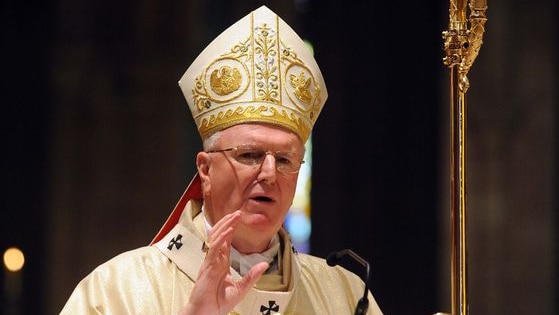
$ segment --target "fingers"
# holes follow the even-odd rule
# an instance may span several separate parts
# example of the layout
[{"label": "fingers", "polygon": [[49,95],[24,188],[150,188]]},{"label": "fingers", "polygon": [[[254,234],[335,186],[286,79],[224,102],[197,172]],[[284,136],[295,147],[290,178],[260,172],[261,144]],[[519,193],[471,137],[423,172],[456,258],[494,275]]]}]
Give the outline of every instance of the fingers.
[{"label": "fingers", "polygon": [[200,272],[190,296],[187,308],[192,314],[222,314],[231,310],[246,294],[260,278],[269,266],[266,262],[260,263],[253,266],[246,275],[238,281],[234,280],[230,273],[230,254],[231,246],[235,230],[240,221],[241,215],[239,210],[225,216],[218,222],[214,226],[208,234],[206,257],[200,268]]},{"label": "fingers", "polygon": [[225,216],[213,227],[208,236],[208,249],[206,259],[213,260],[219,259],[228,261],[230,250],[235,228],[239,221],[241,215],[240,211],[236,211]]},{"label": "fingers", "polygon": [[206,260],[214,260],[219,258],[223,256],[228,257],[230,250],[230,246],[234,233],[234,228],[230,227],[219,234],[215,235],[211,241],[209,241],[208,249],[206,255]]},{"label": "fingers", "polygon": [[226,215],[220,220],[216,223],[210,232],[208,238],[208,242],[211,242],[213,236],[222,234],[222,233],[230,227],[234,227],[238,224],[241,214],[241,212],[242,211],[238,210],[230,214]]},{"label": "fingers", "polygon": [[269,264],[265,262],[261,262],[253,266],[249,271],[242,279],[237,282],[238,289],[241,295],[244,295],[260,278],[269,267]]}]

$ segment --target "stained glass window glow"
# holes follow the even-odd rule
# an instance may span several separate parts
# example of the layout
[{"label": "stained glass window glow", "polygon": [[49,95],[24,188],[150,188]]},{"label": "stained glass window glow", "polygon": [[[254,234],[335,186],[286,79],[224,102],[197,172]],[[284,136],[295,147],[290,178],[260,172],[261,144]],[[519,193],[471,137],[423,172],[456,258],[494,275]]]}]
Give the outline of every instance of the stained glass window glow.
[{"label": "stained glass window glow", "polygon": [[298,251],[304,253],[309,253],[310,249],[310,237],[312,228],[310,218],[311,204],[310,200],[311,182],[312,156],[312,142],[310,137],[305,146],[306,150],[304,159],[305,163],[302,164],[299,172],[296,192],[292,205],[285,220],[285,226],[291,237],[293,244]]}]

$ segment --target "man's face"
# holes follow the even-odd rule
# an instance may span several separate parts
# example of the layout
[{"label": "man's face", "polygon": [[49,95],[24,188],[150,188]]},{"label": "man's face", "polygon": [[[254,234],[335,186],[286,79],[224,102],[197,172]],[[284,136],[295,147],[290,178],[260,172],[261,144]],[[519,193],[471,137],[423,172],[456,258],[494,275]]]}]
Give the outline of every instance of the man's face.
[{"label": "man's face", "polygon": [[[296,187],[298,173],[281,173],[276,168],[276,159],[273,154],[266,154],[261,164],[251,166],[241,163],[235,156],[234,151],[208,153],[204,152],[198,153],[197,160],[198,169],[202,179],[205,213],[212,226],[225,215],[238,210],[242,211],[241,220],[234,237],[233,246],[239,251],[245,253],[257,252],[266,249],[271,238],[280,229],[286,214],[292,203]],[[223,130],[219,138],[210,150],[221,150],[236,147],[240,145],[251,145],[270,152],[293,152],[298,160],[302,160],[304,153],[304,147],[297,135],[282,128],[263,124],[241,124]]]}]

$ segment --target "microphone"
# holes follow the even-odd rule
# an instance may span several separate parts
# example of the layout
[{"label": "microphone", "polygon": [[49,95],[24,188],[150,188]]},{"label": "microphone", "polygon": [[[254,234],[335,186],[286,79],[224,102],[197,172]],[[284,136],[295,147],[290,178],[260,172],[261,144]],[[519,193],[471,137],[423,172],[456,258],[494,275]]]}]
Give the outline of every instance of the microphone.
[{"label": "microphone", "polygon": [[341,262],[344,257],[348,256],[360,264],[365,267],[365,277],[364,281],[365,285],[364,293],[362,298],[360,298],[357,304],[354,315],[365,315],[368,309],[369,304],[368,295],[368,290],[370,279],[370,267],[369,263],[353,251],[349,249],[344,249],[339,251],[333,252],[328,255],[326,259],[327,264],[332,267],[337,265]]}]

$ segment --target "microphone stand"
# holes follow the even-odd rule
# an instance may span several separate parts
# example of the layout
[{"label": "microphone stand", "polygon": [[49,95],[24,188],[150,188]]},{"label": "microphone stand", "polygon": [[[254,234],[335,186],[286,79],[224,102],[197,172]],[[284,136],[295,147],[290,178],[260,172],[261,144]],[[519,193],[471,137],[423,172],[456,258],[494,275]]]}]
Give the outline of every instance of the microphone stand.
[{"label": "microphone stand", "polygon": [[365,286],[363,296],[359,300],[356,306],[354,315],[365,315],[368,310],[369,304],[368,296],[370,277],[370,267],[369,263],[353,251],[349,249],[345,249],[329,254],[326,260],[328,265],[332,267],[338,265],[345,256],[348,256],[360,264],[365,267],[365,275],[364,279]]}]

